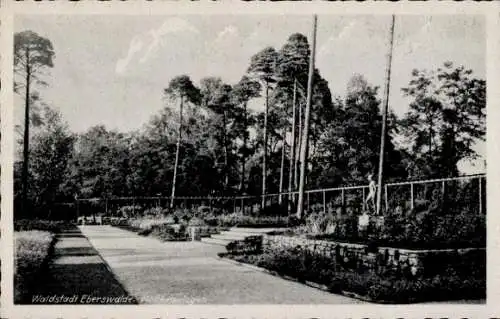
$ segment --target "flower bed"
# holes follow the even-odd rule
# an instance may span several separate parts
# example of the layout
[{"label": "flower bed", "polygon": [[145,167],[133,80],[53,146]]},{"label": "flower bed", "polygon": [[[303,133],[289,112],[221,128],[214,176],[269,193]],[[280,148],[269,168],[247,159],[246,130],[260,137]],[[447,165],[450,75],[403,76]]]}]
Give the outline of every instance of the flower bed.
[{"label": "flower bed", "polygon": [[418,213],[412,212],[406,215],[398,211],[383,217],[383,221],[377,225],[377,218],[370,218],[369,224],[364,228],[359,225],[359,216],[355,214],[335,216],[331,214],[314,214],[307,217],[306,225],[284,234],[294,236],[299,235],[311,239],[361,244],[377,247],[390,247],[408,249],[455,249],[467,247],[482,248],[486,247],[486,216],[467,213],[449,214],[435,210],[429,210]]},{"label": "flower bed", "polygon": [[14,232],[15,248],[15,268],[14,272],[15,296],[15,302],[19,302],[37,281],[37,275],[47,261],[47,258],[53,246],[55,235],[47,231],[33,230],[29,231]]},{"label": "flower bed", "polygon": [[365,271],[372,272],[391,271],[397,274],[410,274],[414,275],[439,273],[447,267],[468,267],[472,269],[480,269],[485,267],[486,261],[486,249],[480,248],[418,250],[402,249],[391,247],[381,247],[359,244],[307,239],[308,238],[266,234],[262,238],[262,251],[274,251],[278,249],[300,249],[312,254],[333,259],[344,264],[345,267],[353,271]]},{"label": "flower bed", "polygon": [[278,275],[291,277],[301,282],[309,281],[326,286],[329,291],[333,293],[353,294],[357,297],[379,303],[412,303],[430,301],[467,299],[485,299],[486,289],[485,267],[474,269],[463,267],[449,267],[440,273],[429,276],[423,276],[413,277],[406,273],[397,274],[390,270],[378,273],[352,271],[347,265],[349,261],[338,260],[310,253],[306,250],[298,249],[283,248],[265,251],[260,254],[236,254],[226,253],[219,256],[261,267]]},{"label": "flower bed", "polygon": [[137,233],[138,235],[155,237],[163,241],[185,241],[189,239],[188,233],[185,225],[181,224],[174,224],[174,222],[171,218],[167,218],[155,219],[136,219],[128,220],[127,223],[114,225],[113,226],[130,231]]},{"label": "flower bed", "polygon": [[274,227],[286,227],[290,225],[290,221],[289,217],[275,216],[251,216],[234,213],[232,214],[223,215],[217,216],[205,216],[204,220],[207,224],[212,226],[231,227],[261,228]]}]

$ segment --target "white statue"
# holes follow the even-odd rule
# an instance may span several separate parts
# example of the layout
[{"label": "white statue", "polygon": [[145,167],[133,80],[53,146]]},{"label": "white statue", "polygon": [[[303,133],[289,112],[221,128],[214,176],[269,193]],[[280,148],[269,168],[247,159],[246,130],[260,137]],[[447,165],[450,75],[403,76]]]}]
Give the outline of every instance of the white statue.
[{"label": "white statue", "polygon": [[368,209],[370,209],[370,207],[369,203],[371,203],[371,207],[373,207],[373,211],[377,210],[376,209],[375,202],[375,198],[377,190],[377,187],[375,182],[372,177],[373,177],[373,174],[369,174],[368,176],[369,186],[369,192],[365,202],[368,206]]}]

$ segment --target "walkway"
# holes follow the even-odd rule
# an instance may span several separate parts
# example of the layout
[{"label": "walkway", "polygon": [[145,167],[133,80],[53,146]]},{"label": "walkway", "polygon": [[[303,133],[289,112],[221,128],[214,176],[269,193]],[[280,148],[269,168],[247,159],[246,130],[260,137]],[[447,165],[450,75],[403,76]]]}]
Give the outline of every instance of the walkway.
[{"label": "walkway", "polygon": [[131,232],[110,226],[84,226],[79,227],[109,266],[115,275],[129,293],[138,298],[141,303],[156,304],[349,304],[362,303],[357,300],[332,294],[313,288],[218,259],[217,252],[225,251],[223,247],[199,242],[161,242],[157,239],[139,236]]},{"label": "walkway", "polygon": [[113,303],[132,304],[136,303],[114,276],[98,253],[77,227],[65,230],[57,236],[57,241],[55,245],[51,260],[36,286],[31,296],[27,296],[21,303],[38,304],[100,304]]}]

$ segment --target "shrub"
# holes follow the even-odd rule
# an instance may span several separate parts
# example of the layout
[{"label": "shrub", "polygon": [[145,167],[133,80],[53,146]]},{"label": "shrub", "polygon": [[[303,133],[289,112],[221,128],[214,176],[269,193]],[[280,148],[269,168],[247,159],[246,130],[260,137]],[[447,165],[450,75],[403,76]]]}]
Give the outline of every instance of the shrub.
[{"label": "shrub", "polygon": [[486,247],[486,216],[463,212],[456,214],[447,213],[437,205],[432,205],[428,209],[420,212],[412,211],[405,214],[401,206],[390,214],[384,215],[384,222],[382,226],[377,225],[375,220],[371,219],[367,228],[363,230],[358,229],[358,216],[354,213],[337,216],[330,214],[312,214],[307,217],[305,226],[295,228],[297,234],[305,233],[308,238],[367,244],[375,246],[386,246],[413,249],[432,249],[478,247]]},{"label": "shrub", "polygon": [[256,235],[258,236],[249,236],[242,240],[238,240],[230,242],[226,246],[226,250],[231,254],[257,254],[262,252],[262,240],[263,240],[262,236]]},{"label": "shrub", "polygon": [[155,225],[151,227],[151,235],[161,240],[166,241],[184,241],[188,239],[188,235],[186,232],[185,226],[181,225],[176,229],[174,226],[170,225],[163,224],[161,225]]},{"label": "shrub", "polygon": [[35,230],[46,231],[54,233],[60,232],[62,228],[69,224],[64,221],[59,221],[43,220],[35,219],[33,220],[29,219],[25,219],[23,220],[18,220],[14,222],[14,231],[28,231]]},{"label": "shrub", "polygon": [[159,217],[163,215],[163,208],[159,207],[150,207],[152,208],[145,209],[143,213],[144,216],[148,216]]},{"label": "shrub", "polygon": [[187,224],[187,225],[192,226],[205,226],[206,224],[203,219],[202,219],[198,217],[195,217],[191,218]]},{"label": "shrub", "polygon": [[260,210],[259,215],[260,216],[287,216],[288,214],[288,209],[287,205],[281,204],[276,204],[278,203],[274,204],[273,204],[265,206],[264,208]]},{"label": "shrub", "polygon": [[123,206],[119,208],[119,212],[121,213],[123,217],[132,217],[137,215],[141,215],[143,210],[141,206],[137,205],[130,205],[126,206]]},{"label": "shrub", "polygon": [[268,250],[261,254],[234,254],[230,252],[222,256],[268,269],[282,275],[290,276],[300,281],[310,281],[327,286],[329,291],[336,293],[347,291],[380,302],[401,303],[461,299],[485,299],[486,283],[485,271],[473,272],[457,271],[456,267],[448,265],[445,269],[428,277],[416,277],[394,276],[392,272],[383,273],[350,271],[345,266],[330,258],[322,256],[296,246],[292,248],[279,248]]},{"label": "shrub", "polygon": [[205,206],[201,205],[203,206],[199,206],[196,211],[197,211],[197,216],[203,218],[206,216],[212,215],[212,212],[209,206]]},{"label": "shrub", "polygon": [[241,227],[252,227],[256,228],[267,227],[284,227],[288,226],[288,217],[272,216],[252,216],[244,215],[236,213],[231,213],[233,214],[224,215],[217,217],[218,221],[218,225],[224,227],[232,227],[236,226]]},{"label": "shrub", "polygon": [[30,230],[32,231],[23,231],[14,233],[15,247],[15,267],[14,271],[15,293],[15,301],[20,302],[23,297],[30,291],[33,285],[37,281],[37,276],[48,256],[54,240],[54,235],[47,231]]}]

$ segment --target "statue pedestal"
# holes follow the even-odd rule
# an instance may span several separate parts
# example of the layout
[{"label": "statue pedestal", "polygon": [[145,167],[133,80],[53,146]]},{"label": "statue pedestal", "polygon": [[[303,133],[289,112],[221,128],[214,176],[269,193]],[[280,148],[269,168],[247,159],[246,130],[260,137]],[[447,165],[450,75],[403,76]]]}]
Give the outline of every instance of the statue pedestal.
[{"label": "statue pedestal", "polygon": [[371,219],[371,221],[376,228],[378,229],[383,227],[384,226],[385,220],[384,216],[372,216]]},{"label": "statue pedestal", "polygon": [[195,226],[191,226],[189,230],[190,230],[190,236],[192,241],[200,241],[201,239],[201,231],[200,227]]}]

